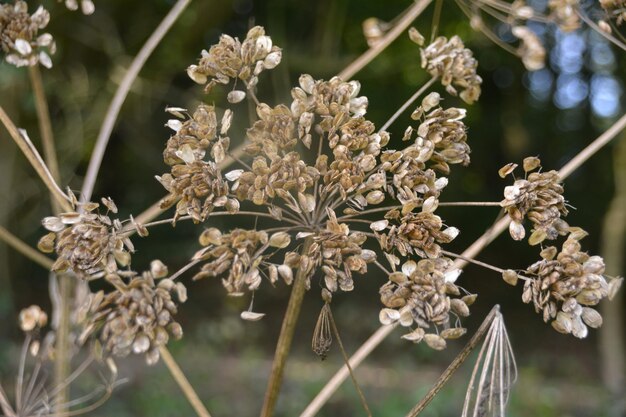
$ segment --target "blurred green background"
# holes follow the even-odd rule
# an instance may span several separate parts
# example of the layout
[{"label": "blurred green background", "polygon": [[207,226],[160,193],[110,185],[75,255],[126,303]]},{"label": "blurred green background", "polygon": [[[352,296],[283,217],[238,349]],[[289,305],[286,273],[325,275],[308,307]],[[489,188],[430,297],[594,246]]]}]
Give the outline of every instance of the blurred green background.
[{"label": "blurred green background", "polygon": [[[281,66],[261,76],[260,100],[273,104],[290,100],[290,91],[302,72],[317,78],[331,78],[367,48],[360,23],[372,16],[389,22],[411,4],[407,1],[323,0],[312,2],[281,0],[193,1],[148,60],[123,107],[108,149],[94,195],[114,198],[122,217],[139,213],[165,194],[154,177],[168,171],[160,156],[170,133],[164,108],[168,105],[194,108],[200,100],[220,106],[225,103],[219,88],[208,97],[186,76],[185,69],[223,33],[243,38],[250,25],[263,25],[275,43],[284,49]],[[445,0],[439,33],[448,36],[459,34],[478,59],[484,89],[479,102],[468,108],[469,143],[472,149],[472,165],[454,169],[441,201],[500,201],[505,182],[496,173],[506,162],[520,162],[524,156],[539,155],[546,169],[558,169],[623,113],[626,55],[586,28],[565,35],[551,26],[533,26],[550,49],[546,69],[528,74],[519,61],[470,28],[467,19],[453,2]],[[79,190],[102,118],[124,72],[143,43],[174,3],[170,0],[95,0],[97,10],[91,17],[68,11],[55,1],[42,1],[53,17],[48,28],[59,45],[52,69],[43,72],[56,137],[64,185]],[[584,341],[558,334],[521,300],[521,289],[508,286],[494,273],[469,265],[459,284],[480,295],[466,323],[471,332],[495,303],[501,304],[521,374],[510,403],[510,416],[623,416],[624,393],[611,393],[604,384],[600,331],[592,331]],[[190,300],[181,308],[179,319],[185,330],[184,340],[172,344],[172,350],[213,416],[250,416],[259,411],[289,288],[265,286],[255,297],[255,310],[268,313],[260,323],[241,322],[239,315],[250,299],[228,299],[218,279],[189,283]],[[417,402],[466,342],[462,339],[440,353],[401,340],[398,330],[356,371],[375,416],[402,416]],[[48,273],[1,243],[0,258],[0,379],[10,385],[21,337],[16,324],[18,310],[36,302],[49,311]],[[4,130],[0,132],[0,224],[34,246],[43,232],[39,220],[50,213],[48,194]],[[429,77],[420,67],[419,49],[403,35],[356,76],[370,102],[368,117],[379,126]],[[177,416],[194,414],[162,364],[147,368],[141,360],[124,360],[120,368],[129,380],[93,416]],[[316,290],[305,301],[276,416],[297,416],[343,362],[336,346],[323,363],[310,351],[310,339],[321,304]],[[567,221],[592,232],[583,245],[594,254],[601,250],[602,227],[613,193],[615,145],[609,145],[565,181],[566,197],[573,207]],[[334,297],[333,310],[347,350],[352,353],[378,326],[380,276],[374,273],[356,279],[355,292]],[[151,230],[149,238],[135,241],[134,269],[141,270],[158,257],[174,270],[185,264],[197,247],[197,237],[203,227],[181,222],[175,229],[165,226]],[[26,128],[35,143],[39,144],[34,103],[26,70],[1,63],[0,68],[0,102],[19,127]],[[462,231],[449,250],[460,252],[493,223],[498,208],[440,208],[442,218]],[[477,258],[499,266],[523,269],[538,259],[538,252],[503,235]],[[459,416],[472,364],[468,361],[425,412],[429,416]],[[354,416],[363,414],[353,388],[348,381],[319,414],[323,416]],[[432,5],[414,24],[424,35],[430,36]],[[397,142],[410,121],[407,114],[390,129]],[[220,217],[208,222],[226,230],[239,220]],[[506,26],[494,24],[493,29],[506,41],[513,40]],[[233,142],[241,138],[246,125],[234,125]],[[446,97],[445,106],[464,106],[458,99]],[[620,338],[624,329],[617,327],[605,340]],[[533,1],[535,8],[545,7],[545,1]],[[32,11],[39,4],[29,0]],[[612,352],[619,359],[625,352]]]}]

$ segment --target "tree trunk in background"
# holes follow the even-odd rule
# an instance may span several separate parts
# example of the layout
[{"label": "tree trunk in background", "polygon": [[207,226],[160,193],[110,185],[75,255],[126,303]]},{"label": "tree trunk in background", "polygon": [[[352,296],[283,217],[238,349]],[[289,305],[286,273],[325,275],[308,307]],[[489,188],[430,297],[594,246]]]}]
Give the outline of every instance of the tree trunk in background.
[{"label": "tree trunk in background", "polygon": [[[624,299],[624,290],[622,289],[612,301],[606,301],[601,304],[601,311],[604,321],[600,333],[600,348],[603,380],[611,396],[609,416],[614,417],[626,415],[626,381],[624,376],[626,372],[624,356],[625,352],[623,329]],[[604,220],[602,247],[602,252],[606,265],[606,274],[614,276],[623,274],[625,264],[623,260],[625,250],[626,218],[626,135],[622,134],[622,140],[618,142],[614,152],[614,164],[615,194]]]}]

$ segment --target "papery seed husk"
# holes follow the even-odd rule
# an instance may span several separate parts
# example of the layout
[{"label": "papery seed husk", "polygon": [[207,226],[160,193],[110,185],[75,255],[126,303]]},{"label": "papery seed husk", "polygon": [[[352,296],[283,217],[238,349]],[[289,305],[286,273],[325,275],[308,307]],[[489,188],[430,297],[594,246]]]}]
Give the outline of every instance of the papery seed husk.
[{"label": "papery seed husk", "polygon": [[589,327],[594,328],[598,328],[602,326],[603,320],[601,314],[594,309],[587,307],[583,307],[582,310],[582,316],[581,314],[582,319]]},{"label": "papery seed husk", "polygon": [[466,303],[460,299],[452,299],[451,298],[450,303],[451,310],[461,317],[465,317],[469,316],[470,312],[468,307]]},{"label": "papery seed husk", "polygon": [[465,328],[459,327],[455,327],[457,328],[452,328],[446,329],[441,332],[441,336],[445,339],[455,339],[459,338],[465,334],[466,334],[467,330]]},{"label": "papery seed husk", "polygon": [[246,97],[246,93],[244,91],[238,90],[234,90],[230,92],[229,92],[227,96],[227,100],[231,103],[235,104],[240,102]]},{"label": "papery seed husk", "polygon": [[539,158],[535,157],[528,157],[523,160],[523,168],[525,172],[528,172],[533,171],[541,166],[541,162]]},{"label": "papery seed husk", "polygon": [[623,277],[619,277],[617,278],[611,279],[609,283],[608,284],[608,300],[612,300],[620,289],[624,279]]},{"label": "papery seed husk", "polygon": [[288,233],[284,232],[279,232],[272,235],[269,240],[269,246],[279,248],[285,248],[290,245],[291,239]]},{"label": "papery seed husk", "polygon": [[515,286],[517,285],[519,277],[517,273],[513,270],[510,269],[506,270],[502,273],[503,280],[510,285]]},{"label": "papery seed husk", "polygon": [[400,337],[403,339],[411,341],[415,343],[417,343],[421,342],[424,337],[425,333],[423,329],[418,327],[414,330],[413,331],[402,336]]},{"label": "papery seed husk", "polygon": [[424,340],[428,346],[435,350],[439,350],[440,351],[445,349],[446,347],[446,341],[440,336],[436,334],[425,334],[424,336]]},{"label": "papery seed husk", "polygon": [[399,319],[400,318],[400,314],[397,310],[386,308],[385,308],[380,311],[379,316],[379,320],[381,324],[385,325],[389,325],[393,323]]},{"label": "papery seed husk", "polygon": [[240,314],[241,319],[248,321],[257,321],[261,319],[265,316],[265,313],[258,313],[250,311],[245,311]]},{"label": "papery seed husk", "polygon": [[514,163],[510,163],[506,165],[499,170],[498,173],[501,178],[504,178],[512,172],[513,172],[518,165]]}]

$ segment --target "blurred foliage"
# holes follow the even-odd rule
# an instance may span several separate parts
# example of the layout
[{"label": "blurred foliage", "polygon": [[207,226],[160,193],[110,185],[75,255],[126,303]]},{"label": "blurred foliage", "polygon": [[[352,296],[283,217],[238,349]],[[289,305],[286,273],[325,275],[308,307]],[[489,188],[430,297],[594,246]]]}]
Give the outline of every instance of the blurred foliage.
[{"label": "blurred foliage", "polygon": [[[219,88],[207,97],[185,74],[186,67],[197,60],[200,51],[216,42],[221,32],[242,38],[250,25],[261,24],[284,51],[281,65],[261,80],[260,98],[274,104],[285,100],[303,71],[317,78],[332,77],[367,48],[360,23],[372,15],[389,22],[410,4],[406,1],[322,0],[315,2],[287,0],[250,0],[218,1],[194,0],[147,62],[124,105],[109,146],[94,195],[113,197],[124,216],[139,213],[164,195],[154,176],[167,171],[160,155],[169,134],[165,105],[192,108],[201,100],[221,106],[224,99]],[[517,59],[490,43],[484,36],[471,30],[464,14],[446,1],[439,33],[445,35],[459,34],[476,55],[484,82],[481,101],[468,109],[469,142],[472,148],[472,164],[466,169],[454,169],[441,201],[500,201],[505,183],[496,173],[505,162],[518,162],[527,155],[540,155],[546,169],[558,169],[612,122],[594,113],[588,94],[568,109],[557,108],[557,81],[537,84]],[[53,0],[41,1],[53,14],[49,29],[59,45],[52,70],[43,72],[58,146],[63,183],[78,191],[105,111],[127,65],[175,1],[96,0],[96,13],[90,17],[69,11]],[[238,312],[247,307],[247,300],[227,298],[220,282],[209,280],[189,284],[190,298],[179,315],[187,335],[173,352],[214,415],[253,415],[259,407],[288,292],[284,285],[256,296],[255,310],[268,313],[261,323],[240,322]],[[497,275],[470,265],[461,278],[461,285],[481,295],[467,324],[474,329],[494,303],[501,303],[521,372],[512,400],[510,416],[597,416],[603,414],[603,392],[600,387],[596,331],[583,341],[556,333],[520,299],[520,288],[510,289]],[[358,370],[375,415],[401,415],[411,408],[464,343],[460,341],[441,354],[405,342],[395,333],[367,360],[368,366]],[[48,195],[4,131],[0,135],[0,222],[33,246],[42,233],[39,220],[50,212]],[[428,78],[420,66],[418,48],[403,35],[354,78],[362,82],[362,93],[370,98],[370,119],[380,125]],[[5,341],[19,341],[15,319],[18,309],[36,302],[48,309],[47,273],[4,246],[0,248],[0,339],[0,374],[10,369],[6,359],[15,353]],[[147,369],[139,360],[121,367],[131,378],[96,415],[191,415],[191,410],[161,365]],[[305,301],[294,345],[294,362],[288,365],[288,378],[279,405],[280,415],[291,416],[302,410],[342,361],[336,350],[326,362],[317,362],[308,345],[321,303],[314,296]],[[597,252],[600,224],[612,194],[611,145],[566,180],[566,196],[575,208],[567,220],[592,232],[586,244],[590,252]],[[332,306],[348,352],[353,352],[378,326],[378,289],[382,281],[372,274],[358,281],[351,297],[337,296]],[[142,269],[151,259],[160,258],[173,269],[183,265],[196,248],[199,228],[182,222],[173,229],[167,226],[152,229],[149,239],[136,240],[135,268]],[[26,71],[1,63],[0,86],[2,104],[14,120],[38,143],[35,109]],[[440,208],[442,218],[463,231],[450,250],[460,252],[493,222],[498,208]],[[538,252],[503,235],[478,258],[508,268],[524,268],[538,258]],[[430,407],[428,416],[459,415],[470,366],[466,366]],[[613,66],[596,68],[591,50],[582,50],[579,77],[588,89],[595,75],[606,73],[617,80],[618,92],[623,88],[626,57],[616,51]],[[356,415],[360,412],[353,388],[347,383],[320,415]],[[542,77],[555,81],[562,70],[554,54]],[[414,25],[428,37],[430,33],[432,6]],[[549,26],[545,34],[546,41],[557,46],[563,37]],[[210,221],[230,229],[240,220],[220,217]],[[394,137],[401,137],[408,114],[392,127]],[[591,45],[599,39],[583,29],[577,34]],[[233,128],[242,138],[245,120]],[[448,105],[462,105],[458,99],[445,98]]]}]

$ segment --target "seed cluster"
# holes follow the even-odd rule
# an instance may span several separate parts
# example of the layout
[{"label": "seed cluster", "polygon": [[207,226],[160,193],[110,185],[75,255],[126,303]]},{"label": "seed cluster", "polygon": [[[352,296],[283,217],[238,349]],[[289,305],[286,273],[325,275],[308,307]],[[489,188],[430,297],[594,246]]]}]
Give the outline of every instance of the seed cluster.
[{"label": "seed cluster", "polygon": [[559,252],[553,245],[542,250],[541,255],[542,259],[529,267],[526,272],[531,278],[525,282],[522,300],[526,303],[532,302],[537,312],[542,314],[545,322],[551,321],[552,326],[558,331],[566,334],[570,333],[579,338],[586,338],[588,331],[587,326],[594,328],[601,326],[602,318],[600,314],[590,306],[596,306],[603,298],[608,297],[612,298],[621,283],[621,279],[612,279],[608,282],[604,275],[605,267],[603,259],[598,256],[591,256],[581,250],[580,240],[587,234],[580,229],[573,228]]},{"label": "seed cluster", "polygon": [[[101,214],[96,210],[101,206],[97,203],[88,203],[80,206],[81,210],[62,213],[58,215],[44,218],[41,224],[51,232],[41,238],[38,245],[39,250],[47,253],[56,252],[57,258],[51,270],[59,272],[71,270],[80,278],[89,280],[103,277],[106,273],[114,273],[120,267],[125,267],[129,265],[134,247],[130,239],[122,234],[122,223],[117,219],[112,219],[106,214]],[[117,213],[117,206],[109,199],[102,199],[102,203],[106,206],[108,212]]]},{"label": "seed cluster", "polygon": [[25,1],[19,0],[12,4],[0,4],[0,49],[6,54],[5,58],[7,62],[18,67],[36,65],[40,63],[49,69],[52,65],[50,55],[55,53],[56,45],[52,36],[48,33],[39,34],[40,30],[46,27],[50,19],[49,13],[41,5],[31,16],[28,12],[28,6]]},{"label": "seed cluster", "polygon": [[465,47],[460,37],[455,35],[449,39],[443,36],[438,37],[434,42],[421,50],[422,67],[433,76],[439,77],[447,92],[453,95],[457,95],[457,88],[463,89],[459,95],[466,103],[471,104],[480,97],[482,78],[476,74],[478,63],[471,51]]},{"label": "seed cluster", "polygon": [[104,348],[117,356],[126,356],[132,352],[136,354],[144,354],[147,364],[155,364],[159,358],[159,347],[166,345],[171,334],[176,340],[182,338],[182,327],[173,318],[179,308],[172,294],[176,294],[179,303],[185,302],[187,297],[186,288],[182,283],[166,278],[167,270],[159,261],[154,261],[151,270],[138,275],[134,273],[120,273],[107,277],[108,281],[116,284],[116,290],[103,297],[99,305],[91,307],[96,310],[91,321],[96,323],[103,322],[99,336]]},{"label": "seed cluster", "polygon": [[[525,218],[531,221],[533,225],[532,233],[528,240],[531,245],[539,244],[546,239],[553,240],[566,233],[569,226],[561,217],[568,214],[565,199],[562,194],[564,190],[556,171],[540,172],[532,172],[541,167],[539,158],[529,157],[524,160],[524,170],[527,175],[525,179],[516,180],[512,186],[505,187],[504,194],[505,199],[500,203],[511,219],[509,227],[510,235],[516,240],[522,240],[525,236],[525,230],[522,223]],[[511,174],[517,165],[509,164],[500,170],[501,177]]]},{"label": "seed cluster", "polygon": [[[462,296],[462,290],[454,283],[461,271],[452,269],[452,260],[445,257],[440,257],[435,259],[423,259],[418,262],[408,261],[402,265],[401,271],[392,273],[389,277],[390,281],[380,289],[382,303],[387,307],[380,312],[380,320],[382,324],[391,324],[398,321],[403,327],[409,327],[415,324],[416,328],[401,337],[419,344],[423,339],[432,349],[441,350],[446,347],[446,339],[455,339],[465,334],[466,329],[460,326],[460,317],[465,317],[469,315],[469,307],[474,301],[477,296],[468,294]],[[431,326],[435,327],[436,331],[432,332]]]}]

